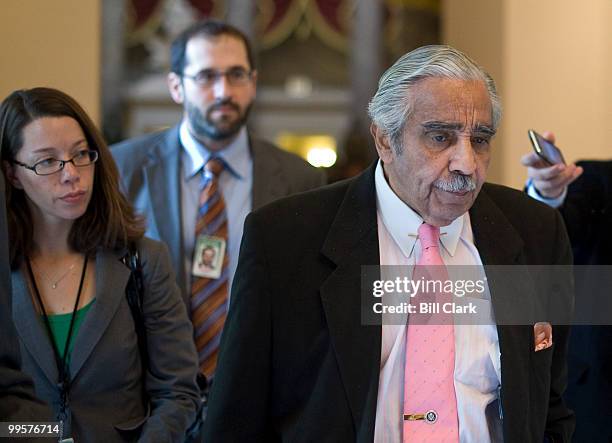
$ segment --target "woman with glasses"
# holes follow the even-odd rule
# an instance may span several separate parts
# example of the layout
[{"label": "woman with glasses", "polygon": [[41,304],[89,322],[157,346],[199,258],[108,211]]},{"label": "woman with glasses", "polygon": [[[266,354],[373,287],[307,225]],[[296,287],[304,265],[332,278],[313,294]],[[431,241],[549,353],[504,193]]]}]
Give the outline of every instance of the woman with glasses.
[{"label": "woman with glasses", "polygon": [[[0,105],[0,159],[7,179],[6,202],[9,230],[13,293],[13,317],[20,340],[23,368],[34,380],[37,395],[51,405],[57,421],[61,422],[61,438],[82,442],[161,441],[180,442],[195,416],[199,394],[196,384],[197,362],[190,322],[173,275],[165,245],[143,237],[144,228],[131,206],[119,191],[117,169],[101,136],[82,108],[69,96],[54,89],[36,88],[12,92]],[[142,298],[139,318],[131,310],[126,296],[136,280],[143,284],[137,289]],[[126,257],[138,257],[139,271],[127,265]],[[145,337],[137,336],[140,325]]]}]

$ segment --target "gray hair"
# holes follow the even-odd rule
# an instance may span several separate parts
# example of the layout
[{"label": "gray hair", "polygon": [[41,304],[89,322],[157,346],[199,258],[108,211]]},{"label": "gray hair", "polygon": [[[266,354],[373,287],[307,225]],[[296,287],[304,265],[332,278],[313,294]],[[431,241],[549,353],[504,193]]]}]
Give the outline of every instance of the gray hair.
[{"label": "gray hair", "polygon": [[401,149],[401,139],[404,126],[412,110],[408,95],[410,88],[421,79],[432,77],[482,81],[486,86],[491,101],[493,129],[497,128],[501,118],[502,111],[500,99],[497,93],[495,83],[491,76],[465,54],[454,48],[444,45],[431,45],[418,48],[404,55],[395,62],[380,78],[377,91],[368,106],[368,113],[373,123],[383,131],[390,139],[391,144],[399,153]]}]

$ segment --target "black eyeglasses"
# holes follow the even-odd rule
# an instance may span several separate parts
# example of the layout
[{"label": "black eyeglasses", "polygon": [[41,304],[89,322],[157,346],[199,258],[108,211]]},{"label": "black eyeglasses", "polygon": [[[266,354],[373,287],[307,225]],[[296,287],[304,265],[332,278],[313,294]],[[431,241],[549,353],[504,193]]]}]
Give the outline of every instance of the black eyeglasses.
[{"label": "black eyeglasses", "polygon": [[205,87],[211,87],[219,81],[223,77],[227,78],[228,83],[233,86],[244,86],[251,80],[253,71],[251,70],[247,70],[241,67],[234,67],[224,71],[211,69],[206,69],[201,71],[194,75],[183,74],[182,77],[189,78],[199,85]]},{"label": "black eyeglasses", "polygon": [[53,174],[63,170],[67,163],[71,163],[76,167],[83,167],[88,166],[94,163],[98,160],[99,156],[98,152],[94,150],[81,150],[69,160],[60,160],[53,158],[48,158],[40,161],[31,166],[12,159],[11,163],[21,166],[32,171],[39,176],[44,176]]}]

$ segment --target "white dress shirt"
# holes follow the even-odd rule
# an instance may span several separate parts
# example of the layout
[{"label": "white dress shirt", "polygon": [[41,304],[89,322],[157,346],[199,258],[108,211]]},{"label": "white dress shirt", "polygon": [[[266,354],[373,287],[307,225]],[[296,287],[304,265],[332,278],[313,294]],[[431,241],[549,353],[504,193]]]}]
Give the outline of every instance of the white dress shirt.
[{"label": "white dress shirt", "polygon": [[529,179],[526,185],[527,190],[527,194],[531,197],[539,201],[544,203],[553,208],[558,208],[563,205],[564,201],[567,196],[568,190],[567,186],[565,186],[563,191],[559,197],[553,198],[544,197],[538,192],[533,184],[533,180]]},{"label": "white dress shirt", "polygon": [[[237,266],[240,243],[242,238],[244,221],[252,207],[253,162],[249,146],[246,128],[243,127],[233,142],[224,149],[214,154],[224,160],[226,168],[219,177],[219,186],[225,201],[228,220],[228,238],[226,250],[229,255],[229,287],[231,292],[231,286]],[[184,256],[184,271],[189,286],[192,279],[192,262],[195,243],[195,227],[200,194],[201,170],[212,154],[190,134],[184,121],[180,126],[179,135],[181,144],[183,148],[181,156],[182,173],[181,188],[181,203]]]},{"label": "white dress shirt", "polygon": [[[498,389],[501,383],[499,343],[496,326],[492,323],[484,325],[455,325],[455,364],[454,381],[457,404],[460,443],[483,443],[500,441],[497,435],[501,424],[498,414],[491,418],[491,410],[499,410],[492,407],[498,396]],[[397,443],[402,441],[404,368],[406,333],[406,324],[387,324],[383,322],[379,386],[375,427],[375,443]],[[380,265],[414,265],[422,253],[416,235],[418,228],[423,222],[422,218],[399,198],[390,187],[384,176],[381,161],[375,171]],[[467,265],[482,266],[482,261],[474,244],[469,214],[465,213],[446,227],[441,227],[440,249],[445,265]],[[491,421],[496,422],[493,426],[495,430],[489,429]],[[381,278],[385,279],[383,266]],[[485,301],[490,307],[490,299]],[[490,410],[485,414],[488,405]]]}]

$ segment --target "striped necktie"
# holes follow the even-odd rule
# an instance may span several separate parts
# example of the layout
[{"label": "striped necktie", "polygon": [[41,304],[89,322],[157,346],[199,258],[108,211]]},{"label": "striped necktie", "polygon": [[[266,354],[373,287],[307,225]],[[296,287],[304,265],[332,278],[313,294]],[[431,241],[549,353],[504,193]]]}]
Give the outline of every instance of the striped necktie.
[{"label": "striped necktie", "polygon": [[[194,334],[201,372],[209,379],[213,376],[215,370],[220,339],[227,312],[228,298],[228,272],[229,258],[227,253],[224,254],[221,276],[215,279],[193,275],[191,291],[191,316],[194,327]],[[223,196],[219,187],[219,177],[224,168],[224,161],[218,158],[211,157],[204,166],[202,176],[201,189],[195,234],[196,242],[199,236],[204,235],[218,237],[228,241],[228,224],[226,208]]]}]

